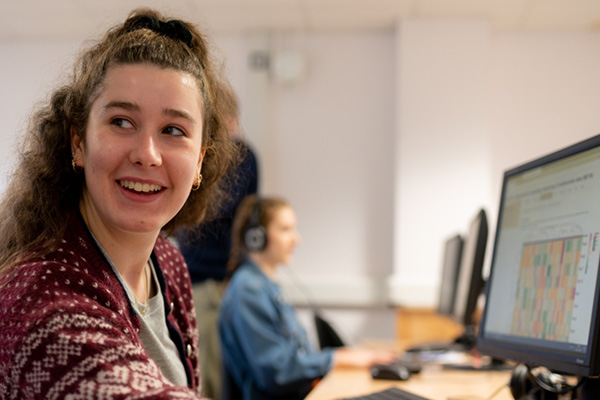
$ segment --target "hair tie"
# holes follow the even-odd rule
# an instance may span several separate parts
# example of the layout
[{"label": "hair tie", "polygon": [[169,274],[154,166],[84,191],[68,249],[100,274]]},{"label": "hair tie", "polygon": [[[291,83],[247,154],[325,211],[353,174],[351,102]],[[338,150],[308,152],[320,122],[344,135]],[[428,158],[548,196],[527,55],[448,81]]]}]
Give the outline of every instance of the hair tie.
[{"label": "hair tie", "polygon": [[165,22],[151,16],[139,16],[127,22],[127,32],[131,32],[143,28],[149,29],[159,34],[169,37],[169,38],[181,41],[191,48],[192,46],[193,35],[182,21],[178,20],[172,20]]}]

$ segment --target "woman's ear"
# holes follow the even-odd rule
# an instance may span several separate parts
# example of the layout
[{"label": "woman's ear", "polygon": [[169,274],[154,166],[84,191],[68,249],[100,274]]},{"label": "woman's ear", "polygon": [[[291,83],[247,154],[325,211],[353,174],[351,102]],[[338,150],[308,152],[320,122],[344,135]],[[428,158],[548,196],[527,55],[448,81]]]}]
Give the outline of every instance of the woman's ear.
[{"label": "woman's ear", "polygon": [[73,160],[73,164],[83,168],[83,142],[82,137],[72,125],[70,129],[71,144],[71,148]]},{"label": "woman's ear", "polygon": [[203,161],[206,151],[206,147],[203,147],[201,150],[201,151],[198,163],[198,169],[200,172],[202,165]]}]

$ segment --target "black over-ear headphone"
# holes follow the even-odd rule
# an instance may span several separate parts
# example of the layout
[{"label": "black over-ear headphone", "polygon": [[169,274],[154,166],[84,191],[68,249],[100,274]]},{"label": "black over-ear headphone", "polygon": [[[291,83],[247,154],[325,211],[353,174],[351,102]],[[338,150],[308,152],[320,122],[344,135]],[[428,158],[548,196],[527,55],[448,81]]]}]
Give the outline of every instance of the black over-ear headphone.
[{"label": "black over-ear headphone", "polygon": [[509,386],[514,399],[521,400],[557,400],[560,389],[553,381],[551,372],[543,371],[535,377],[527,366],[523,364],[519,364],[514,368],[510,381]]},{"label": "black over-ear headphone", "polygon": [[254,204],[250,218],[249,226],[244,235],[244,242],[249,251],[255,252],[265,250],[267,243],[267,234],[266,229],[262,226],[260,222],[261,202],[259,198],[257,198]]}]

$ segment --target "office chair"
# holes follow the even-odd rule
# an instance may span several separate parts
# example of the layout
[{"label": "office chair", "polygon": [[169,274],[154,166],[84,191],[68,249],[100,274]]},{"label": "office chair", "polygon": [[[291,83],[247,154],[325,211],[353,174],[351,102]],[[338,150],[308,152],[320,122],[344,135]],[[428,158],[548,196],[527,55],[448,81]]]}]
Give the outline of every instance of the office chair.
[{"label": "office chair", "polygon": [[222,375],[221,390],[221,400],[242,400],[243,396],[241,391],[234,379],[222,361],[221,371]]},{"label": "office chair", "polygon": [[321,350],[328,347],[342,347],[346,345],[344,343],[337,333],[329,323],[315,311],[313,315],[319,344]]}]

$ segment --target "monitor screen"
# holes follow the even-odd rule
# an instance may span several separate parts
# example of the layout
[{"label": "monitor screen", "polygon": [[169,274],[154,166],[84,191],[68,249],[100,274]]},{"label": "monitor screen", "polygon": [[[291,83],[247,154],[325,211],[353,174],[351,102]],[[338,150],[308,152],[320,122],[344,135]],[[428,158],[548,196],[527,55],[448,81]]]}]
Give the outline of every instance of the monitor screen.
[{"label": "monitor screen", "polygon": [[483,316],[479,331],[478,346],[480,352],[504,359],[510,359],[532,366],[544,366],[558,372],[582,376],[596,375],[600,372],[595,357],[598,333],[597,308],[599,290],[598,271],[600,256],[600,135],[580,143],[509,170],[504,174],[496,232]]},{"label": "monitor screen", "polygon": [[485,211],[482,208],[470,224],[469,230],[464,243],[456,287],[456,292],[453,312],[452,313],[454,319],[458,322],[462,324],[468,329],[474,325],[473,317],[476,310],[478,300],[483,291],[484,283],[482,272],[488,236],[488,228],[487,219]]},{"label": "monitor screen", "polygon": [[437,311],[438,315],[453,316],[457,282],[463,246],[463,239],[461,235],[457,234],[450,237],[444,242],[443,261]]}]

